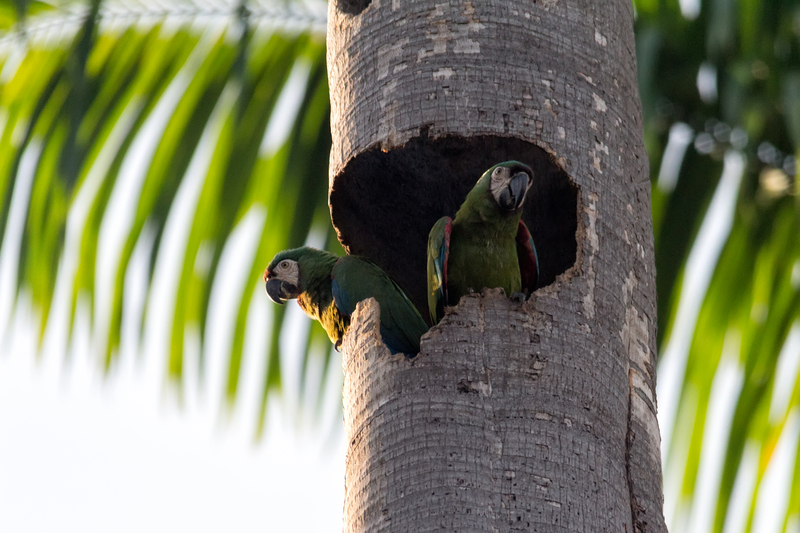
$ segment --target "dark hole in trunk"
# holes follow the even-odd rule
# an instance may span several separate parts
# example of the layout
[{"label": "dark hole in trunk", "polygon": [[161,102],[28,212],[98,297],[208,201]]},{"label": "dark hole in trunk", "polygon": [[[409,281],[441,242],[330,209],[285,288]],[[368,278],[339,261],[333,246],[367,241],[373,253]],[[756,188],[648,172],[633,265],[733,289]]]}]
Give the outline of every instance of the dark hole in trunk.
[{"label": "dark hole in trunk", "polygon": [[509,160],[517,160],[534,168],[535,178],[524,205],[523,219],[531,232],[537,248],[540,270],[539,288],[553,283],[556,277],[574,265],[576,258],[578,188],[548,153],[534,144],[514,138],[487,136],[464,138],[454,135],[430,140],[423,129],[422,136],[411,140],[403,147],[386,152],[373,148],[352,159],[335,179],[330,194],[331,217],[341,242],[348,252],[366,257],[377,262],[404,290],[427,320],[426,255],[428,234],[435,221],[444,215],[453,216],[483,172],[495,164]]},{"label": "dark hole in trunk", "polygon": [[335,7],[344,14],[351,15],[358,15],[371,4],[371,0],[335,0]]}]

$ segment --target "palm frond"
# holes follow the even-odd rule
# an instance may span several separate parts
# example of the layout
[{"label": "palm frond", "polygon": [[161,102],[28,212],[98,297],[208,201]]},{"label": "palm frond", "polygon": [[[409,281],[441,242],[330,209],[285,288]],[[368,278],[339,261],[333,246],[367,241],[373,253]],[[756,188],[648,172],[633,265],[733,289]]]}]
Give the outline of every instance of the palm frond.
[{"label": "palm frond", "polygon": [[[770,513],[781,513],[784,527],[798,512],[799,490],[793,487],[787,509],[776,509],[764,494],[766,473],[776,462],[776,445],[782,437],[793,456],[799,445],[795,418],[798,346],[789,334],[800,318],[800,211],[794,154],[800,149],[800,112],[795,99],[800,52],[791,20],[797,9],[784,2],[699,2],[699,12],[684,17],[677,2],[638,1],[636,29],[641,92],[645,115],[645,136],[653,172],[653,209],[657,257],[659,309],[659,345],[662,356],[660,379],[673,380],[677,395],[660,395],[660,418],[664,436],[666,511],[670,531],[723,531],[735,520],[742,520],[742,531],[761,531],[763,514],[757,507],[771,504]],[[722,181],[725,153],[741,161],[735,204],[729,203],[730,227],[717,227],[718,243],[705,240],[702,228],[720,223],[714,201],[720,188],[732,185]],[[707,281],[699,280],[688,259],[702,247],[722,250],[718,255],[706,254]],[[696,300],[696,318],[684,315]]]},{"label": "palm frond", "polygon": [[[325,5],[306,2],[253,2],[246,4],[176,2],[143,4],[130,1],[109,1],[98,5],[69,4],[19,20],[0,40],[0,115],[4,118],[0,140],[0,235],[5,235],[12,199],[25,204],[24,228],[20,239],[4,239],[4,248],[19,241],[15,288],[28,287],[42,315],[41,335],[47,330],[57,279],[70,285],[67,307],[71,331],[79,298],[86,296],[91,308],[94,335],[102,347],[104,368],[112,368],[119,348],[127,272],[134,251],[145,233],[152,236],[150,286],[168,222],[183,201],[190,224],[171,310],[158,309],[172,320],[167,373],[178,383],[184,369],[184,340],[188,327],[199,326],[201,342],[205,335],[212,286],[224,272],[217,270],[223,248],[238,224],[253,210],[267,213],[261,239],[249,262],[249,273],[240,302],[229,362],[227,396],[231,403],[236,397],[247,315],[262,267],[281,248],[302,245],[314,225],[329,229],[330,223],[313,214],[325,206],[330,135],[324,41]],[[273,313],[273,339],[264,384],[264,403],[270,390],[280,386],[279,347],[282,313]],[[26,198],[16,191],[23,173],[32,172],[32,187]],[[74,265],[63,261],[66,246],[76,247]],[[67,242],[67,234],[78,236],[75,243]]]},{"label": "palm frond", "polygon": [[[249,0],[245,2],[237,2],[221,0],[202,2],[195,0],[172,0],[165,2],[150,0],[103,0],[97,7],[96,19],[100,32],[119,31],[129,28],[148,29],[154,26],[183,27],[198,29],[213,27],[220,28],[229,27],[235,30],[238,24],[247,24],[264,33],[278,32],[290,34],[303,33],[316,36],[324,36],[327,23],[327,3],[320,0]],[[54,44],[70,43],[91,16],[92,6],[80,1],[62,2],[56,5],[26,0],[26,12],[22,13],[16,8],[0,2],[0,11],[8,22],[0,28],[6,30],[4,35],[0,36],[0,45],[16,44],[30,42]]]}]

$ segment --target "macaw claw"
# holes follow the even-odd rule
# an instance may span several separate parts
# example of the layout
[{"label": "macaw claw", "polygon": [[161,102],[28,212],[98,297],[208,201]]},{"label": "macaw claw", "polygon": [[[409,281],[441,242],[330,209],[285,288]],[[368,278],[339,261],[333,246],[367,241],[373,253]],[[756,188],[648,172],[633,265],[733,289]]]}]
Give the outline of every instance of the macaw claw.
[{"label": "macaw claw", "polygon": [[525,302],[526,298],[525,294],[521,292],[516,292],[511,294],[510,298],[516,302],[521,304]]}]

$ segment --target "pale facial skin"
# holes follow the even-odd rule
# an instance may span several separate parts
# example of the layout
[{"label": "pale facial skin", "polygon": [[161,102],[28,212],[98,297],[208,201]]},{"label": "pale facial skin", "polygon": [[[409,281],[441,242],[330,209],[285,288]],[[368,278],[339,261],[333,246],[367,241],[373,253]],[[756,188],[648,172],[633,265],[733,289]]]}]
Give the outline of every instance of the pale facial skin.
[{"label": "pale facial skin", "polygon": [[489,188],[497,204],[504,209],[518,209],[521,205],[532,182],[525,172],[519,172],[512,176],[510,168],[501,166],[496,168],[492,173]]},{"label": "pale facial skin", "polygon": [[280,262],[275,268],[273,276],[270,276],[295,285],[299,285],[299,267],[296,261],[286,259]]},{"label": "pale facial skin", "polygon": [[297,262],[289,259],[285,259],[278,264],[272,271],[265,271],[264,276],[264,280],[267,284],[267,292],[269,297],[275,302],[281,304],[285,300],[297,297],[299,289],[299,266]]}]

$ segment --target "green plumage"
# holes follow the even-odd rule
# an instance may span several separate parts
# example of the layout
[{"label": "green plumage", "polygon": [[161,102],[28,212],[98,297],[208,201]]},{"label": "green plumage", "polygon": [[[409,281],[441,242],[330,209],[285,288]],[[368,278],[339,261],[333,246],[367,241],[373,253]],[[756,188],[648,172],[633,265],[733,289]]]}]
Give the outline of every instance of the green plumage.
[{"label": "green plumage", "polygon": [[296,297],[300,306],[309,317],[319,321],[334,344],[338,347],[349,325],[351,315],[357,303],[371,297],[375,298],[381,309],[381,334],[384,342],[392,352],[415,354],[419,352],[420,337],[428,330],[427,324],[399,286],[393,281],[376,265],[367,259],[350,255],[342,257],[307,247],[282,252],[276,255],[265,272],[265,280],[280,279],[277,267],[287,260],[297,262],[299,275],[297,287],[289,286],[290,293],[284,297]]},{"label": "green plumage", "polygon": [[485,287],[501,287],[509,295],[521,291],[521,278],[517,258],[516,235],[522,211],[504,213],[500,212],[489,190],[488,170],[469,194],[453,220],[448,269],[448,305],[456,305],[462,296],[469,293],[470,289],[478,291]]},{"label": "green plumage", "polygon": [[[301,292],[297,297],[298,304],[309,317],[319,321],[331,341],[338,347],[350,322],[349,316],[342,313],[335,305],[332,293],[331,275],[333,268],[339,258],[332,254],[308,248],[308,252],[303,252],[296,254],[286,254],[296,256],[300,270],[299,287]],[[278,254],[276,259],[282,255]]]},{"label": "green plumage", "polygon": [[[528,292],[531,287],[524,287],[519,261],[525,261],[526,272],[538,272],[538,263],[532,241],[529,249],[521,250],[521,236],[526,242],[529,235],[521,221],[523,201],[532,177],[532,170],[521,163],[510,161],[492,167],[484,173],[470,192],[453,219],[441,217],[430,231],[428,246],[428,296],[431,319],[435,324],[442,318],[445,305],[456,305],[462,297],[472,291],[478,292],[484,288],[503,288],[508,295]],[[521,180],[523,175],[527,176],[524,185]]]}]

